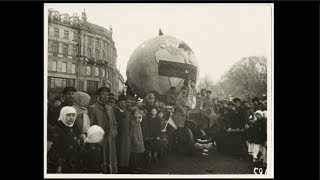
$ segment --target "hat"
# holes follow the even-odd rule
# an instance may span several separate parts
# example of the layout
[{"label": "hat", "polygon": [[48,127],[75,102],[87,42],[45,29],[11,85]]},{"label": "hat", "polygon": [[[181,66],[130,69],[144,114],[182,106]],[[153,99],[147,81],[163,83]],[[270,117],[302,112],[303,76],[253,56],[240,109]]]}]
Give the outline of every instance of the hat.
[{"label": "hat", "polygon": [[241,102],[241,99],[237,98],[234,98],[233,101],[234,103]]},{"label": "hat", "polygon": [[106,92],[110,93],[110,89],[107,87],[100,87],[97,91],[98,96],[101,92]]},{"label": "hat", "polygon": [[267,111],[265,111],[267,110],[263,111],[263,117],[267,117]]},{"label": "hat", "polygon": [[103,129],[100,126],[94,125],[90,127],[87,132],[87,138],[85,140],[86,143],[98,143],[102,141],[105,133]]},{"label": "hat", "polygon": [[255,114],[260,114],[263,118],[263,112],[260,110],[258,110],[253,114],[257,115]]},{"label": "hat", "polygon": [[119,95],[118,98],[118,102],[123,101],[127,101],[127,97],[124,95]]},{"label": "hat", "polygon": [[67,94],[69,92],[76,92],[77,90],[75,87],[69,86],[64,88],[62,94],[63,92],[63,95]]}]

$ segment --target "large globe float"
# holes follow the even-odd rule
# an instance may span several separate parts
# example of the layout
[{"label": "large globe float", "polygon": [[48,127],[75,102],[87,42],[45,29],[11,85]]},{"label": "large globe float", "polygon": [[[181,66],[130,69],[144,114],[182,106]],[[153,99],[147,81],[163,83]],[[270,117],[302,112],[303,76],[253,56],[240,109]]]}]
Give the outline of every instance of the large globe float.
[{"label": "large globe float", "polygon": [[157,97],[161,99],[169,89],[173,86],[179,90],[187,80],[185,79],[197,81],[198,77],[198,64],[194,53],[190,47],[184,42],[174,37],[167,35],[159,35],[159,36],[149,39],[140,44],[134,51],[130,57],[126,69],[127,83],[135,94],[139,97],[144,98],[149,93],[154,93]]}]

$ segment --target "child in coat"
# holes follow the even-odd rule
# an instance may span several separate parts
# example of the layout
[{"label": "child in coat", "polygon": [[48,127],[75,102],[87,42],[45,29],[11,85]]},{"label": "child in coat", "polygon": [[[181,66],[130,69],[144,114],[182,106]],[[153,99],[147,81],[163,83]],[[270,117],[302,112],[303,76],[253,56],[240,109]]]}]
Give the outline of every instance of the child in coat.
[{"label": "child in coat", "polygon": [[140,113],[140,112],[139,108],[135,108],[135,109],[131,111],[131,115],[129,128],[130,138],[130,154],[129,167],[132,173],[137,173],[139,172],[139,168],[141,161],[142,154],[145,152],[144,142],[142,134],[142,130],[141,125],[142,116]]},{"label": "child in coat", "polygon": [[102,173],[107,170],[106,169],[106,168],[103,164],[103,150],[102,143],[105,132],[104,131],[100,126],[94,125],[88,129],[86,138],[84,141],[84,147],[83,151],[80,156],[82,168],[82,173]]}]

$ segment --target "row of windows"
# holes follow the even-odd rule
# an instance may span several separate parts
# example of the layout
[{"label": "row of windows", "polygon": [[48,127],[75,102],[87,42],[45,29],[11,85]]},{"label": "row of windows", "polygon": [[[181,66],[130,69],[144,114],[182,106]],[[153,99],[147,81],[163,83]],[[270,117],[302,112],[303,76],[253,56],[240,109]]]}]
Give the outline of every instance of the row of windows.
[{"label": "row of windows", "polygon": [[[69,31],[64,30],[63,39],[69,39]],[[96,46],[100,48],[101,47],[101,40],[98,38],[96,38],[95,41]],[[59,33],[60,33],[58,28],[54,28],[54,35],[52,36],[57,37],[59,37]],[[74,41],[78,41],[78,36],[77,32],[73,32],[73,39]],[[103,48],[106,49],[108,48],[109,50],[109,44],[107,44],[104,40],[102,43],[103,44]],[[92,45],[93,41],[92,39],[93,39],[92,37],[88,37],[88,44],[89,46]]]},{"label": "row of windows", "polygon": [[[95,68],[94,75],[95,76],[100,76],[100,72],[102,77],[109,78],[109,71],[102,68],[101,68],[101,72],[100,69],[100,68],[96,67],[87,66],[86,71],[86,75],[89,76],[93,76],[93,68]],[[55,72],[62,72],[67,73],[67,68],[68,64],[66,62],[62,62],[61,64],[61,68],[57,68],[58,61],[51,61],[51,69],[48,69]],[[76,66],[73,62],[71,65],[71,72],[69,73],[75,74],[76,72]]]},{"label": "row of windows", "polygon": [[[62,62],[61,64],[61,68],[57,68],[57,61],[52,61],[51,64],[51,69],[49,70],[56,72],[62,72],[66,73],[67,71],[67,64],[66,62]],[[71,73],[74,74],[76,73],[76,66],[75,64],[71,64]]]},{"label": "row of windows", "polygon": [[48,81],[49,88],[63,88],[69,86],[75,87],[75,80],[73,79],[59,78],[49,77],[48,79],[49,83]]},{"label": "row of windows", "polygon": [[[101,76],[107,78],[109,78],[109,71],[102,68],[101,69],[101,74],[102,72]],[[92,76],[92,71],[93,73],[92,68],[94,67],[88,66],[87,65],[86,74],[88,76]],[[100,68],[96,67],[95,68],[94,76],[100,76]]]},{"label": "row of windows", "polygon": [[[69,31],[64,30],[63,39],[69,39]],[[53,36],[55,37],[59,37],[59,29],[58,28],[54,28],[54,32]],[[71,40],[75,41],[78,41],[78,36],[77,32],[73,32],[73,39]]]},{"label": "row of windows", "polygon": [[[59,44],[58,42],[54,42],[50,44],[49,45],[49,51],[56,53],[59,53]],[[62,54],[67,55],[69,55],[69,45],[67,44],[63,44],[62,49]],[[72,48],[71,55],[76,56],[78,55],[78,46],[72,46]]]}]

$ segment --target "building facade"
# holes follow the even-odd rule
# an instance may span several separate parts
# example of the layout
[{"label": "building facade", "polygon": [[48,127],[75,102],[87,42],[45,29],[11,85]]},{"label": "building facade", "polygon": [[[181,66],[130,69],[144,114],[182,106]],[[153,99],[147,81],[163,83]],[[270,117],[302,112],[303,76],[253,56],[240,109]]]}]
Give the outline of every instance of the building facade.
[{"label": "building facade", "polygon": [[117,69],[117,51],[112,36],[112,26],[108,29],[91,23],[87,21],[87,17],[85,12],[82,13],[81,20],[75,13],[71,16],[68,14],[61,14],[57,11],[50,9],[48,17],[48,98],[51,99],[61,94],[64,87],[69,86],[74,86],[77,90],[86,92],[94,98],[97,90],[100,87],[105,86],[110,88],[117,98],[119,91],[119,76],[122,76]]}]

